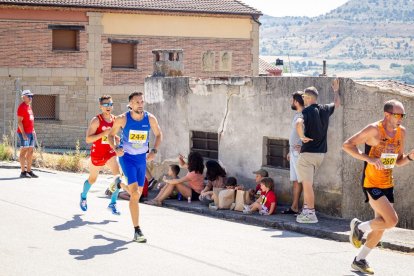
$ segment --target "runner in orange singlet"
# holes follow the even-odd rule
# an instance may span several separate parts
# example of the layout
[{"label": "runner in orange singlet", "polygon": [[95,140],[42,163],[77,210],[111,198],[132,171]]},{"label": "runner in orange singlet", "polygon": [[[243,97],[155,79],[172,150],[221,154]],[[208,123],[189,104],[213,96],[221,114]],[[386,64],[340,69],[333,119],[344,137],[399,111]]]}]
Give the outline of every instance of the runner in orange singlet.
[{"label": "runner in orange singlet", "polygon": [[[101,113],[92,119],[87,131],[86,138],[86,143],[93,143],[91,150],[91,160],[89,166],[90,173],[88,178],[84,183],[82,192],[80,196],[80,207],[82,211],[87,211],[87,194],[92,185],[96,182],[99,173],[103,166],[107,164],[115,177],[116,184],[120,183],[121,181],[119,176],[120,172],[115,151],[110,146],[108,142],[108,135],[113,125],[115,118],[111,113],[112,112],[113,104],[111,96],[106,95],[99,98]],[[120,213],[117,209],[116,202],[120,189],[116,187],[120,185],[111,185],[115,187],[108,208],[114,215],[120,215]],[[119,136],[118,138],[118,144],[119,142]]]},{"label": "runner in orange singlet", "polygon": [[[364,233],[368,233],[366,241],[357,256],[355,257],[351,267],[364,273],[374,274],[373,270],[366,261],[366,257],[374,247],[376,247],[386,229],[393,228],[398,222],[398,217],[393,207],[394,199],[393,189],[394,183],[392,173],[393,166],[403,166],[414,160],[414,150],[411,150],[409,154],[404,154],[404,144],[406,132],[405,128],[401,125],[403,118],[406,116],[403,104],[396,100],[389,100],[384,105],[384,118],[380,121],[370,124],[347,140],[343,145],[343,150],[355,158],[365,162],[365,166],[363,178],[363,189],[366,199],[375,213],[375,218],[369,221],[362,222],[355,217],[351,222],[350,241],[353,246],[360,248],[362,244],[362,240]],[[365,143],[365,152],[360,152],[357,146]]]}]

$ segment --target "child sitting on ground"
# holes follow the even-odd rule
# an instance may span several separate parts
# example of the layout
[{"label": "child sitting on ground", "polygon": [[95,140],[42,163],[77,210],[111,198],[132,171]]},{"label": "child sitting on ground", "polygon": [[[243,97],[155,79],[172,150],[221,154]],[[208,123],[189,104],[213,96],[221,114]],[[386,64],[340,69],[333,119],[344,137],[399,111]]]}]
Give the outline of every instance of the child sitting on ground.
[{"label": "child sitting on ground", "polygon": [[274,184],[273,179],[269,177],[266,177],[260,180],[261,195],[253,204],[249,205],[245,205],[243,212],[245,214],[251,214],[258,210],[260,215],[270,215],[274,213],[276,209],[277,198],[273,190]]},{"label": "child sitting on ground", "polygon": [[199,200],[203,203],[208,205],[212,200],[213,190],[215,188],[225,188],[226,178],[226,173],[225,169],[216,161],[214,160],[210,160],[206,162],[206,172],[207,184],[201,192],[199,198]]},{"label": "child sitting on ground", "polygon": [[[174,164],[173,164],[169,166],[168,173],[166,179],[172,180],[180,178],[178,176],[178,175],[180,171],[180,167],[178,165]],[[160,190],[158,194],[154,199],[147,201],[143,202],[150,205],[159,205],[157,200],[158,200],[159,197],[164,194],[165,191],[167,186],[167,183],[163,182],[158,185],[158,189]],[[174,188],[174,190],[171,195],[177,194],[177,190],[176,192]]]},{"label": "child sitting on ground", "polygon": [[[177,179],[179,178],[178,175],[180,171],[180,167],[178,165],[172,164],[171,166],[170,164],[167,174],[167,178],[170,179]],[[159,182],[156,188],[158,189],[156,190],[161,190],[166,184],[165,182],[161,182],[160,184]]]}]

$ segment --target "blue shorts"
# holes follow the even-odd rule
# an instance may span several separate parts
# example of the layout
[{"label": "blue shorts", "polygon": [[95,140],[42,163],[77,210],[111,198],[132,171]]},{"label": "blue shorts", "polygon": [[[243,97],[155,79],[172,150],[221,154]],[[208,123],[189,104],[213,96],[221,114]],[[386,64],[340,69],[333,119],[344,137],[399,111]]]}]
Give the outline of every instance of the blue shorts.
[{"label": "blue shorts", "polygon": [[18,135],[20,139],[20,147],[26,147],[24,148],[30,147],[34,147],[34,137],[33,133],[26,133],[28,140],[24,140],[23,137],[24,136],[20,133],[18,133]]},{"label": "blue shorts", "polygon": [[127,180],[128,185],[132,184],[136,182],[137,182],[139,187],[143,187],[144,186],[146,170],[146,153],[142,154],[135,155],[131,155],[125,152],[123,156],[119,158],[119,162],[121,166],[123,172]]}]

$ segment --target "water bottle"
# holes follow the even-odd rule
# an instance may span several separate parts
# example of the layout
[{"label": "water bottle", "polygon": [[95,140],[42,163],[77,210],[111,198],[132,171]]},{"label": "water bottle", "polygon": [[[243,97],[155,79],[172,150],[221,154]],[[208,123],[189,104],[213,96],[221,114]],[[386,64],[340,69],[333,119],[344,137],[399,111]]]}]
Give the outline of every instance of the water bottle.
[{"label": "water bottle", "polygon": [[177,198],[180,202],[182,199],[182,194],[179,192],[178,191]]},{"label": "water bottle", "polygon": [[187,199],[188,203],[191,203],[191,197],[188,197]]}]

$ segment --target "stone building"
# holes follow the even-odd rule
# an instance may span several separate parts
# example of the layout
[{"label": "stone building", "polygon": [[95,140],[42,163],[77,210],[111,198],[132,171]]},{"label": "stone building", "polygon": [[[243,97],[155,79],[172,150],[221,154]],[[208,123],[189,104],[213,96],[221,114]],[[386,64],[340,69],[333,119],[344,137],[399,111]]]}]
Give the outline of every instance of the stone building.
[{"label": "stone building", "polygon": [[39,1],[23,0],[0,0],[0,78],[1,84],[0,105],[6,103],[7,111],[0,113],[0,132],[7,133],[5,125],[12,119],[16,87],[14,81],[19,78],[22,89],[32,89],[36,95],[33,104],[38,135],[45,146],[54,147],[64,145],[73,145],[76,139],[83,141],[84,133],[89,119],[98,112],[97,99],[101,94],[110,94],[114,97],[115,105],[114,112],[119,113],[125,110],[127,95],[133,91],[144,91],[144,77],[153,74],[153,49],[181,49],[185,57],[182,61],[182,75],[202,77],[258,75],[259,23],[260,12],[235,0],[128,1],[124,0],[43,0]]}]

